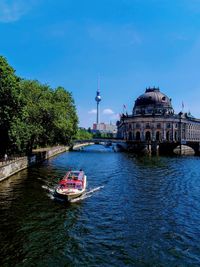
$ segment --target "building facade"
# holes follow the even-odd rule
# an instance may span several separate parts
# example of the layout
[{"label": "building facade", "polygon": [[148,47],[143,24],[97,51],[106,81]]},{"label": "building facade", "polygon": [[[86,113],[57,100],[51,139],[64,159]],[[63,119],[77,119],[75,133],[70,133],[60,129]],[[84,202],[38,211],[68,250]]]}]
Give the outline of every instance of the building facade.
[{"label": "building facade", "polygon": [[112,124],[98,123],[100,124],[94,123],[93,126],[92,130],[94,131],[92,132],[96,132],[108,134],[113,134],[113,136],[116,136],[117,132],[117,126]]},{"label": "building facade", "polygon": [[180,142],[183,144],[190,141],[195,142],[200,142],[200,120],[193,117],[190,113],[186,113],[180,112],[179,114],[175,114],[172,106],[171,99],[160,91],[160,88],[147,88],[144,94],[143,94],[136,99],[131,115],[125,114],[127,115],[122,114],[120,121],[119,120],[117,124],[118,128],[118,137],[125,140],[142,141],[174,142]]}]

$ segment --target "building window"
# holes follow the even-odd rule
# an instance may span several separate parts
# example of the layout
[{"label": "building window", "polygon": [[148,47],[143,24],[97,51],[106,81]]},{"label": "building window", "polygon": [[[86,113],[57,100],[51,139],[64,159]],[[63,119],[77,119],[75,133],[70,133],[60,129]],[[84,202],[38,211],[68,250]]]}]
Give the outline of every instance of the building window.
[{"label": "building window", "polygon": [[141,127],[139,123],[136,123],[136,128],[140,128]]},{"label": "building window", "polygon": [[150,131],[147,131],[145,134],[145,139],[146,141],[150,141],[151,139],[151,135]]},{"label": "building window", "polygon": [[161,124],[159,122],[157,125],[158,130],[159,129],[161,129]]},{"label": "building window", "polygon": [[150,114],[152,114],[153,110],[151,109],[147,109],[147,113]]},{"label": "building window", "polygon": [[166,140],[169,141],[170,141],[170,133],[171,132],[167,131],[166,136]]},{"label": "building window", "polygon": [[171,128],[171,124],[169,123],[167,123],[167,128]]},{"label": "building window", "polygon": [[140,134],[140,132],[138,130],[136,133],[136,140],[140,140],[141,139]]},{"label": "building window", "polygon": [[178,141],[178,133],[179,132],[175,131],[175,136],[174,137],[175,141]]},{"label": "building window", "polygon": [[146,129],[150,129],[150,123],[147,123],[146,125]]},{"label": "building window", "polygon": [[160,141],[160,132],[158,130],[156,133],[156,141]]}]

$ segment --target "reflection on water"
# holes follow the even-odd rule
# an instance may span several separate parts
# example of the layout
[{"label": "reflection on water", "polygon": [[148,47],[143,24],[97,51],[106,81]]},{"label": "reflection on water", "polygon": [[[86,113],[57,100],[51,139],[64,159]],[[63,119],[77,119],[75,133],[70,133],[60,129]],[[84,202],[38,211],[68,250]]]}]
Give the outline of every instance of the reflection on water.
[{"label": "reflection on water", "polygon": [[[39,166],[30,168],[21,172],[0,184],[0,213],[1,225],[0,238],[1,242],[0,257],[0,266],[200,266],[200,260],[200,169],[198,157],[136,157],[131,154],[121,153],[116,153],[110,148],[95,145],[76,152],[63,153]],[[53,194],[56,184],[69,168],[76,169],[84,169],[87,175],[88,184],[86,194],[73,203],[55,201]]]}]

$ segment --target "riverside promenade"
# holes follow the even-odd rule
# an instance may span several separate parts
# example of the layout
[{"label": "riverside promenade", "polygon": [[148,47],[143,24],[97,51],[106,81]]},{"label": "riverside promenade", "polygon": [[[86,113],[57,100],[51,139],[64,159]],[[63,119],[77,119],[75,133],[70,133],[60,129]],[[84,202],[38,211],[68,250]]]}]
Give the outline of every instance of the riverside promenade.
[{"label": "riverside promenade", "polygon": [[[33,155],[29,156],[17,157],[9,157],[9,155],[7,160],[1,160],[0,163],[0,182],[18,172],[31,166],[39,164],[44,161],[52,157],[70,150],[72,148],[69,146],[55,146],[57,147],[41,148],[33,150]],[[88,143],[74,145],[72,149],[77,149],[81,147],[86,146],[93,144],[93,142],[86,142]]]},{"label": "riverside promenade", "polygon": [[5,179],[6,179],[16,173],[31,166],[36,165],[58,154],[65,152],[69,150],[69,146],[56,146],[58,147],[44,148],[33,150],[33,155],[29,156],[17,157],[9,157],[8,155],[8,159],[0,162],[0,182]]}]

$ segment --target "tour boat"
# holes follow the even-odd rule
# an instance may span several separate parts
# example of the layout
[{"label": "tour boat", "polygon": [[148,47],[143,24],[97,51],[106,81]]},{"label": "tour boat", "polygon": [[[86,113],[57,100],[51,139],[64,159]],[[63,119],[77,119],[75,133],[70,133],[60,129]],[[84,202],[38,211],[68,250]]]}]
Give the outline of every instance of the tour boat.
[{"label": "tour boat", "polygon": [[68,171],[64,177],[63,178],[59,183],[55,190],[55,194],[60,197],[65,199],[68,201],[69,201],[75,198],[79,197],[85,192],[86,188],[86,178],[87,178],[85,174],[82,170],[78,171]]}]

